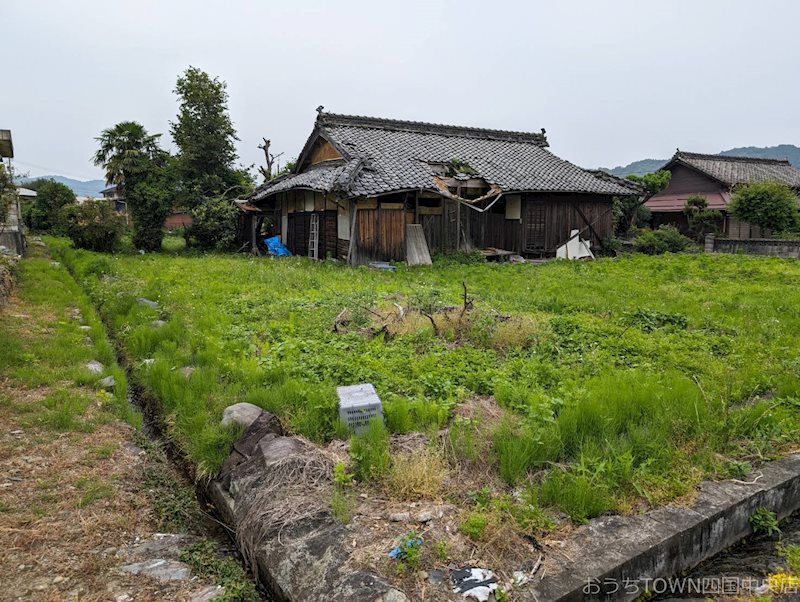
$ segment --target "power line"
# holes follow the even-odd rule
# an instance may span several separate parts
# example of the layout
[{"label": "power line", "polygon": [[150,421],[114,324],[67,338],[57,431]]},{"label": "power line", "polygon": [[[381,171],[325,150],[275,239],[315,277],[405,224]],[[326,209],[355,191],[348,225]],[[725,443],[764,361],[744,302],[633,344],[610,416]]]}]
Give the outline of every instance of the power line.
[{"label": "power line", "polygon": [[[58,175],[84,181],[103,179],[102,177],[94,177],[80,176],[75,174],[65,173],[61,170],[57,168],[48,167],[19,160],[15,158],[13,163],[26,167],[49,172],[48,175]],[[32,176],[33,178],[42,176]]]}]

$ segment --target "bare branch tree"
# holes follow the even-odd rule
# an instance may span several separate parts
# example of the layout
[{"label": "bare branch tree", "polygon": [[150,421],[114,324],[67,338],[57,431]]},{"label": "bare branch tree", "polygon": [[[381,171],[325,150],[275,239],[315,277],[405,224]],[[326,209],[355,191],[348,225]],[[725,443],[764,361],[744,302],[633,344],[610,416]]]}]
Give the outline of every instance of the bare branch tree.
[{"label": "bare branch tree", "polygon": [[272,179],[273,166],[276,159],[283,155],[283,153],[274,154],[269,152],[271,141],[262,137],[263,143],[257,146],[258,148],[263,150],[265,155],[266,167],[259,166],[259,170],[267,182]]}]

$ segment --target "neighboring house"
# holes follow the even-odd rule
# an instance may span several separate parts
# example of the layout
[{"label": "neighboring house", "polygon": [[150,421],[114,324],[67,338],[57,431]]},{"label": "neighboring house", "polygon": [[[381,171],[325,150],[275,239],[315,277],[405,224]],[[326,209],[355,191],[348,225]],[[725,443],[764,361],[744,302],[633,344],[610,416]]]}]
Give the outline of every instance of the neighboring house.
[{"label": "neighboring house", "polygon": [[320,110],[314,128],[291,173],[261,185],[248,200],[272,220],[274,231],[294,254],[323,258],[330,255],[356,264],[376,260],[402,260],[406,258],[406,237],[412,223],[421,225],[430,253],[494,247],[528,256],[553,256],[557,248],[566,242],[575,228],[597,248],[612,234],[612,196],[637,194],[629,184],[584,170],[549,153],[545,133],[525,133],[325,113]]},{"label": "neighboring house", "polygon": [[723,215],[722,232],[727,237],[737,239],[758,238],[767,234],[758,227],[738,220],[728,212],[732,194],[737,186],[748,183],[772,180],[786,184],[796,191],[800,190],[800,172],[791,165],[788,160],[781,160],[691,153],[678,150],[669,162],[662,168],[671,172],[672,176],[667,188],[647,200],[646,205],[653,213],[653,227],[665,224],[673,225],[683,232],[688,232],[688,224],[683,209],[689,196],[697,194],[706,197],[709,208],[721,211]]},{"label": "neighboring house", "polygon": [[102,196],[117,213],[125,215],[127,221],[127,204],[122,194],[118,190],[116,185],[111,185],[100,191]]},{"label": "neighboring house", "polygon": [[[125,217],[126,223],[128,223],[127,203],[116,185],[111,185],[101,191],[102,198],[107,200],[114,210]],[[184,211],[175,209],[165,220],[164,229],[171,230],[187,227],[191,225],[193,221],[192,215]]]},{"label": "neighboring house", "polygon": [[[21,217],[22,213],[21,210],[19,189],[16,194],[13,194],[5,222],[0,222],[0,245],[19,255],[23,254],[25,247],[25,243],[24,232]],[[10,165],[10,161],[14,156],[13,143],[10,130],[0,130],[0,162],[4,159],[8,159]],[[35,197],[35,192],[24,189],[20,189],[32,193]]]}]

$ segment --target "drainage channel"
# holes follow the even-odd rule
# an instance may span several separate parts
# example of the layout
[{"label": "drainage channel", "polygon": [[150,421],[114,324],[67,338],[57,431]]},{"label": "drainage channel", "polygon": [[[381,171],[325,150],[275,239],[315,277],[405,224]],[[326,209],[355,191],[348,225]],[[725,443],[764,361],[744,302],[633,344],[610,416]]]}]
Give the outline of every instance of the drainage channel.
[{"label": "drainage channel", "polygon": [[[165,435],[161,415],[158,409],[158,402],[145,392],[143,388],[133,382],[130,366],[126,363],[117,343],[109,334],[116,351],[118,364],[124,368],[128,377],[128,389],[127,396],[128,402],[142,417],[142,435],[160,447],[169,461],[183,479],[185,484],[193,489],[197,506],[201,517],[196,529],[200,535],[215,542],[220,553],[240,564],[247,575],[251,575],[236,544],[234,531],[218,516],[203,487],[193,480],[191,467],[170,439]],[[267,602],[273,602],[273,599],[258,581],[254,580],[261,599]]]},{"label": "drainage channel", "polygon": [[[187,486],[192,488],[200,517],[193,534],[215,542],[217,550],[226,557],[233,559],[240,564],[245,572],[255,583],[258,595],[266,602],[275,602],[260,582],[252,577],[235,542],[235,533],[217,514],[214,507],[210,502],[203,487],[194,480],[192,467],[165,433],[163,426],[163,416],[159,409],[160,403],[140,386],[136,384],[133,378],[132,369],[120,344],[112,334],[112,330],[106,318],[97,306],[92,304],[104,327],[106,334],[113,345],[118,365],[125,370],[128,384],[127,399],[130,406],[142,416],[142,435],[161,449],[169,462]],[[91,301],[90,297],[68,263],[63,262],[70,275]]]},{"label": "drainage channel", "polygon": [[[780,573],[786,573],[787,561],[779,553],[780,546],[800,545],[800,511],[781,522],[781,534],[770,537],[762,536],[752,536],[704,562],[674,583],[683,584],[684,593],[679,592],[657,595],[653,600],[674,602],[697,599],[704,600],[714,596],[736,595],[754,599],[766,592],[768,584],[768,576]],[[707,593],[688,591],[690,583],[695,588],[705,589]]]}]

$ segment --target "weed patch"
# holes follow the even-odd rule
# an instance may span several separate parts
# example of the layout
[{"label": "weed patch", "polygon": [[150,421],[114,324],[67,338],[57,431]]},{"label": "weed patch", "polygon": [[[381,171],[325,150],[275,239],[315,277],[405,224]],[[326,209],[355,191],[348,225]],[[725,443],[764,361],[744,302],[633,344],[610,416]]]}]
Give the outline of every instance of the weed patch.
[{"label": "weed patch", "polygon": [[246,575],[240,564],[233,559],[222,555],[218,552],[213,542],[205,540],[189,546],[180,551],[178,556],[181,561],[187,563],[192,569],[193,574],[202,577],[211,577],[226,590],[223,594],[214,599],[224,602],[257,602],[260,598],[252,581]]}]

